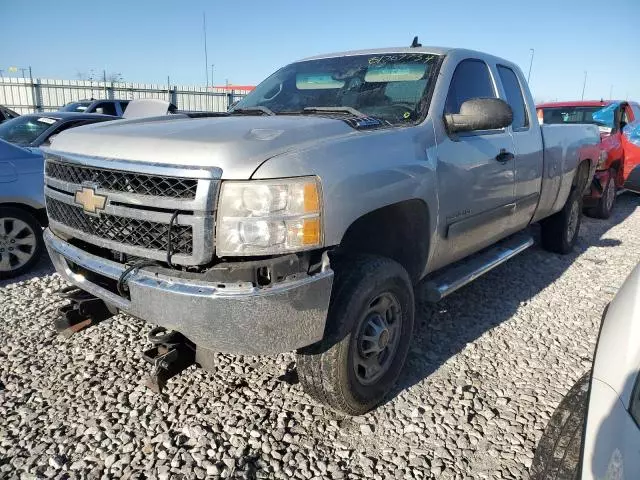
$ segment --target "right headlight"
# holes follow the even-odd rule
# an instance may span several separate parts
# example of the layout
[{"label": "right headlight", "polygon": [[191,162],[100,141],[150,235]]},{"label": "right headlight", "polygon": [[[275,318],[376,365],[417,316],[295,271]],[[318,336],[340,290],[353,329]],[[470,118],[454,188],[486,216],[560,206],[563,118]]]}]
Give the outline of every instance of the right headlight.
[{"label": "right headlight", "polygon": [[253,256],[279,254],[319,247],[322,243],[321,194],[319,180],[315,177],[301,177],[288,179],[241,181],[223,181],[219,199],[216,227],[216,251],[218,256]]}]

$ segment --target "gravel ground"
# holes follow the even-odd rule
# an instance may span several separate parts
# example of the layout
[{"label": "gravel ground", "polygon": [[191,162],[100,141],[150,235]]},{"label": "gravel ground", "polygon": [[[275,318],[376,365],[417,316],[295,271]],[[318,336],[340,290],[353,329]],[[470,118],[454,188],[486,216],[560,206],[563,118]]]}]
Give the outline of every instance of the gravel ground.
[{"label": "gravel ground", "polygon": [[0,285],[0,478],[251,478],[446,478],[526,478],[539,437],[561,398],[589,367],[602,311],[640,257],[640,197],[622,195],[613,217],[606,221],[585,219],[578,247],[573,255],[561,257],[534,247],[433,307],[418,299],[417,332],[407,365],[397,388],[384,405],[362,417],[346,418],[309,400],[296,382],[293,354],[258,358],[218,355],[215,373],[192,368],[169,382],[165,400],[142,387],[148,366],[139,358],[149,326],[123,314],[65,340],[54,333],[52,323],[61,301],[55,292],[65,285],[45,260],[38,269],[42,276]]}]

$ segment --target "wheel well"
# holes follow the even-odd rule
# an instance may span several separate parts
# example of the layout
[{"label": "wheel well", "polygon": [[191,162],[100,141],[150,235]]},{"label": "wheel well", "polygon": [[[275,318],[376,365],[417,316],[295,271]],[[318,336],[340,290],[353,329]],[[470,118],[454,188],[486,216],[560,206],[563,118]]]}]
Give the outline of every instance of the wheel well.
[{"label": "wheel well", "polygon": [[46,208],[38,209],[22,203],[13,203],[10,202],[6,203],[0,203],[0,208],[5,207],[20,209],[28,212],[45,228],[48,224],[48,219],[46,213]]},{"label": "wheel well", "polygon": [[610,168],[615,170],[618,171],[619,171],[622,164],[622,160],[620,159],[618,159],[612,162]]},{"label": "wheel well", "polygon": [[350,225],[342,239],[339,250],[341,254],[360,253],[373,254],[393,259],[403,266],[407,271],[411,279],[415,284],[420,278],[426,264],[429,248],[429,209],[423,200],[413,199],[383,207],[368,213],[359,218]]},{"label": "wheel well", "polygon": [[574,178],[574,186],[580,187],[581,185],[585,189],[588,187],[589,173],[592,161],[588,159],[584,159],[579,165],[576,174]]}]

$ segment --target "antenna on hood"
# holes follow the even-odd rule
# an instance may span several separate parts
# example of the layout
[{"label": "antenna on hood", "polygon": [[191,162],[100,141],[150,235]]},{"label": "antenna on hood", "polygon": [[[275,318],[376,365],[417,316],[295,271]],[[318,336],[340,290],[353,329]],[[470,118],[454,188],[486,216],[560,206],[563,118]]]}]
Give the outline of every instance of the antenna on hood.
[{"label": "antenna on hood", "polygon": [[418,42],[418,36],[415,36],[412,42],[411,47],[411,48],[415,48],[422,47],[422,44]]}]

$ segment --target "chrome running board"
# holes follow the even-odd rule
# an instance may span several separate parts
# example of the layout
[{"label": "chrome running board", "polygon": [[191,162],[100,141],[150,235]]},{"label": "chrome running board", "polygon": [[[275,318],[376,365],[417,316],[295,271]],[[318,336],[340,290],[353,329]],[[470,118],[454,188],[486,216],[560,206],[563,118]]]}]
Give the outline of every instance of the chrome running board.
[{"label": "chrome running board", "polygon": [[438,301],[525,250],[534,244],[534,240],[528,232],[514,235],[484,250],[458,262],[440,272],[436,272],[424,285],[427,302],[433,302]]}]

